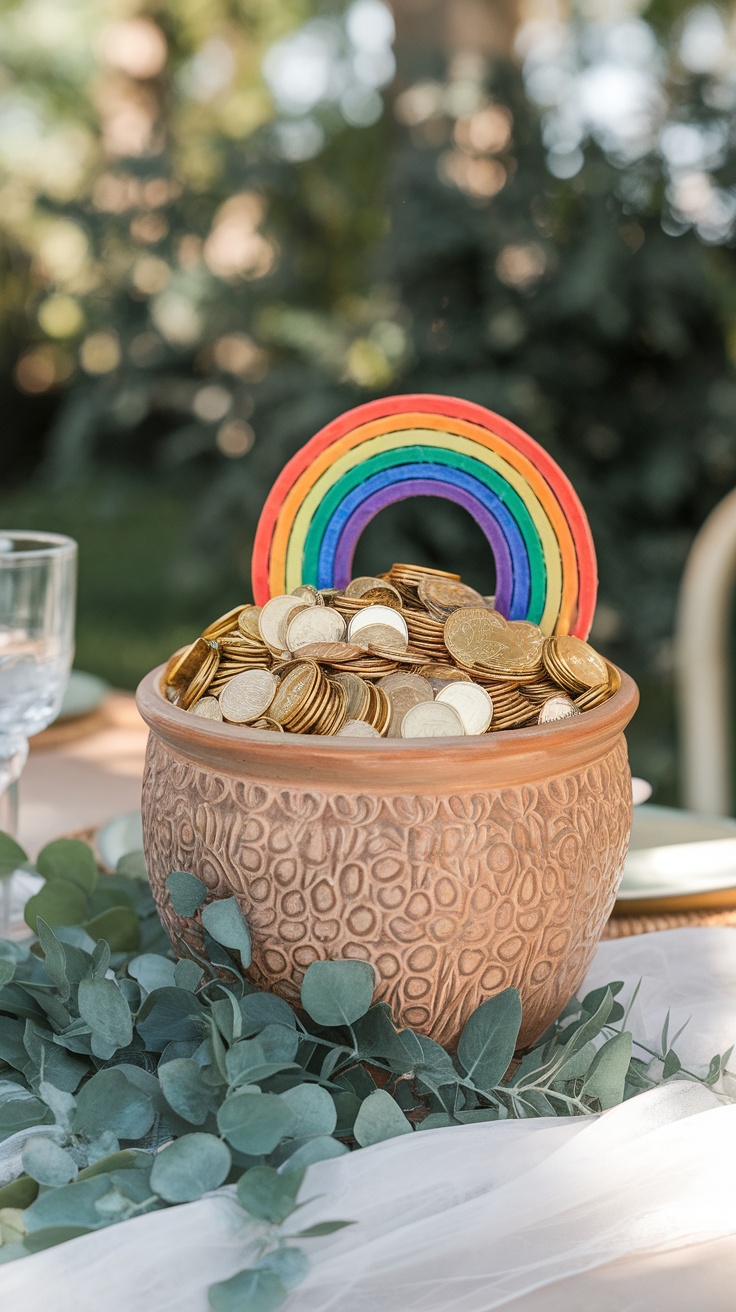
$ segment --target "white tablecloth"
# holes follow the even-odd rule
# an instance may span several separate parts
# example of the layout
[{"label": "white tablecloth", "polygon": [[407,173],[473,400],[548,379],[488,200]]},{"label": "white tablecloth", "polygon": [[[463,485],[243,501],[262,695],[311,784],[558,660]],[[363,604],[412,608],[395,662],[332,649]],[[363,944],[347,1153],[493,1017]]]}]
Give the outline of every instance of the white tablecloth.
[{"label": "white tablecloth", "polygon": [[[290,1299],[287,1312],[480,1312],[511,1305],[515,1312],[689,1312],[695,1302],[707,1312],[731,1312],[736,1304],[736,1107],[695,1086],[677,1084],[642,1096],[600,1118],[471,1126],[408,1136],[311,1168],[302,1196],[323,1196],[300,1213],[299,1226],[324,1218],[354,1219],[357,1224],[329,1238],[309,1242],[313,1273]],[[225,1193],[192,1204],[138,1219],[0,1268],[0,1307],[22,1307],[25,1312],[151,1312],[207,1312],[206,1287],[246,1265],[254,1234]],[[630,990],[641,976],[644,982],[630,1022],[637,1038],[657,1038],[666,1009],[671,1008],[673,1027],[692,1017],[677,1046],[683,1061],[701,1064],[736,1040],[736,929],[676,930],[601,944],[586,987],[622,977]],[[119,722],[102,730],[102,736],[32,754],[23,784],[21,837],[32,850],[61,831],[97,823],[137,804],[145,736],[126,703]]]}]

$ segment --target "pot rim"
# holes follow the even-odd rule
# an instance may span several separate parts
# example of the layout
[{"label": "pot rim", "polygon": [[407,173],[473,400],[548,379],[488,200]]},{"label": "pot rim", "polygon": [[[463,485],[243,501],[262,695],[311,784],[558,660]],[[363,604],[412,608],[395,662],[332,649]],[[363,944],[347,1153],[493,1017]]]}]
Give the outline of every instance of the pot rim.
[{"label": "pot rim", "polygon": [[322,785],[338,790],[398,793],[474,791],[533,782],[577,770],[609,752],[635,712],[640,697],[635,682],[621,670],[621,687],[605,704],[568,720],[474,736],[380,740],[285,734],[205,720],[170,704],[160,688],[165,664],[145,675],[136,692],[137,708],[153,735],[184,760],[230,775],[297,786]]}]

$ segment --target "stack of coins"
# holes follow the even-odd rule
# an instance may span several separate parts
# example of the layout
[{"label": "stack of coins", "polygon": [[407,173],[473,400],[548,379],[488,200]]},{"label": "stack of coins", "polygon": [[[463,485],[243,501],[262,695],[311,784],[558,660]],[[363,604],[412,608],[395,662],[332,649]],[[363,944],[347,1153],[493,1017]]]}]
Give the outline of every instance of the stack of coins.
[{"label": "stack of coins", "polygon": [[211,624],[193,644],[172,656],[163,675],[166,696],[174,704],[203,718],[280,733],[395,738],[475,735],[542,724],[577,716],[602,704],[620,688],[619,672],[584,641],[566,634],[548,638],[532,622],[507,620],[493,608],[493,600],[464,585],[459,576],[397,563],[385,575],[356,577],[343,592],[303,585],[260,606],[238,606]]}]

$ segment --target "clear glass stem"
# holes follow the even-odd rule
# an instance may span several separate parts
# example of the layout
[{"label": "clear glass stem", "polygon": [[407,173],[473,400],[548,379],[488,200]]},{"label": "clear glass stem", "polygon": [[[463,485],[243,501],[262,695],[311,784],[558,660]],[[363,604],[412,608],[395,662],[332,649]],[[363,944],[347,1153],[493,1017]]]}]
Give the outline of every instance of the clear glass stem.
[{"label": "clear glass stem", "polygon": [[[13,837],[17,835],[18,812],[18,781],[26,762],[28,753],[28,742],[23,739],[12,744],[3,744],[0,759],[0,829]],[[7,936],[10,931],[11,917],[13,874],[0,880],[0,936]]]}]

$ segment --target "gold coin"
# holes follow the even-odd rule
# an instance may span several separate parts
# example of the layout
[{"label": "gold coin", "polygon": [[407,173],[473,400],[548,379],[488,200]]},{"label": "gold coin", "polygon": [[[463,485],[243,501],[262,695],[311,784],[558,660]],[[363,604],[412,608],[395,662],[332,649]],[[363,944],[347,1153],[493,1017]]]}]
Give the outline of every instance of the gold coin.
[{"label": "gold coin", "polygon": [[191,682],[207,657],[210,648],[208,640],[200,637],[193,643],[174,654],[168,663],[164,673],[164,682],[174,689],[183,691]]},{"label": "gold coin", "polygon": [[234,630],[237,629],[240,615],[244,608],[242,604],[222,616],[203,631],[202,636],[205,639],[217,640]]},{"label": "gold coin", "polygon": [[503,617],[484,608],[462,608],[453,612],[445,622],[444,631],[445,645],[452,656],[462,665],[472,667],[479,663],[496,668],[513,668],[523,659],[521,648],[509,634],[508,625]]},{"label": "gold coin", "polygon": [[552,697],[545,701],[539,712],[538,723],[543,724],[554,722],[579,715],[580,711],[571,699],[563,694]]},{"label": "gold coin", "polygon": [[293,648],[293,654],[296,660],[312,660],[329,664],[339,665],[362,655],[364,649],[356,645],[342,642],[316,642]]},{"label": "gold coin", "polygon": [[305,584],[292,589],[291,595],[298,597],[310,604],[323,606],[325,604],[324,597],[316,588],[311,585]]},{"label": "gold coin", "polygon": [[238,618],[238,627],[243,634],[256,639],[259,643],[263,641],[260,632],[258,623],[260,614],[262,608],[257,606],[247,606],[242,609]]},{"label": "gold coin", "polygon": [[449,705],[455,710],[462,723],[466,735],[477,735],[485,733],[491,722],[493,715],[493,702],[486,690],[476,683],[452,682],[437,694],[436,703]]},{"label": "gold coin", "polygon": [[385,660],[390,661],[392,665],[407,666],[416,668],[424,665],[426,658],[423,652],[409,648],[401,650],[394,647],[384,647],[376,643],[371,643],[369,649],[372,654]]},{"label": "gold coin", "polygon": [[402,720],[401,738],[420,738],[450,736],[465,736],[463,725],[456,711],[450,706],[435,702],[430,703],[420,703],[409,709]]},{"label": "gold coin", "polygon": [[374,623],[352,632],[351,637],[362,649],[367,649],[374,645],[390,651],[395,650],[400,653],[406,650],[407,640],[402,633],[391,626],[380,623]]},{"label": "gold coin", "polygon": [[264,643],[272,650],[278,652],[283,651],[285,646],[282,634],[282,627],[284,622],[293,611],[303,609],[305,604],[301,598],[288,595],[279,595],[272,598],[263,606],[258,619],[259,632]]},{"label": "gold coin", "polygon": [[416,675],[398,672],[381,678],[378,686],[387,693],[391,706],[391,713],[387,729],[387,737],[401,738],[401,726],[405,715],[414,706],[424,703],[431,703],[434,699],[433,691],[428,681]]},{"label": "gold coin", "polygon": [[428,576],[437,577],[454,581],[461,582],[460,575],[440,570],[433,568],[402,563],[394,563],[389,571],[389,575],[396,573],[401,577],[416,579],[417,583],[421,581],[423,577]]},{"label": "gold coin", "polygon": [[319,679],[319,670],[316,664],[309,662],[292,662],[289,669],[283,674],[270,708],[271,717],[281,723],[287,720],[304,701]]},{"label": "gold coin", "polygon": [[[220,660],[219,648],[217,642],[210,640],[205,640],[206,652],[199,667],[188,686],[180,693],[177,704],[183,709],[190,709],[208,690],[217,672]],[[198,643],[194,647],[199,651]]]},{"label": "gold coin", "polygon": [[223,721],[223,716],[219,701],[215,696],[203,696],[192,708],[192,713],[200,717],[216,721]]},{"label": "gold coin", "polygon": [[362,595],[361,600],[373,604],[378,604],[385,605],[392,609],[401,610],[403,604],[403,600],[398,590],[388,583],[385,583],[378,587],[371,588]]},{"label": "gold coin", "polygon": [[277,691],[278,681],[271,671],[255,669],[238,675],[230,681],[220,695],[220,705],[224,719],[234,723],[247,723],[261,717],[271,704]]},{"label": "gold coin", "polygon": [[585,642],[570,635],[561,635],[547,639],[543,653],[544,664],[551,675],[568,691],[576,693],[608,683],[608,668],[604,659]]},{"label": "gold coin", "polygon": [[381,735],[373,726],[361,720],[355,719],[348,719],[337,732],[337,736],[380,739]]},{"label": "gold coin", "polygon": [[373,576],[360,576],[350,581],[344,591],[344,595],[349,598],[361,598],[364,593],[372,589],[385,587],[385,581],[379,577]]},{"label": "gold coin", "polygon": [[470,676],[464,671],[458,669],[453,665],[449,665],[442,663],[426,663],[418,672],[420,675],[429,680],[435,679],[445,682],[459,681],[470,682]]},{"label": "gold coin", "polygon": [[334,675],[334,681],[339,683],[346,692],[347,700],[347,713],[349,719],[361,720],[369,704],[369,697],[368,686],[360,676],[350,672],[341,672]]},{"label": "gold coin", "polygon": [[389,607],[371,605],[362,610],[352,618],[348,627],[348,640],[354,640],[357,634],[370,625],[385,625],[402,635],[407,645],[409,637],[406,621],[401,613]]},{"label": "gold coin", "polygon": [[284,726],[269,717],[261,717],[253,723],[251,727],[285,734]]},{"label": "gold coin", "polygon": [[434,577],[426,577],[420,581],[417,589],[419,598],[433,616],[444,619],[455,609],[473,607],[485,607],[484,599],[477,591],[461,582]]},{"label": "gold coin", "polygon": [[288,650],[293,651],[297,648],[316,643],[338,643],[344,638],[346,630],[345,620],[336,610],[323,606],[312,606],[293,615],[290,619],[285,635],[285,644]]}]

